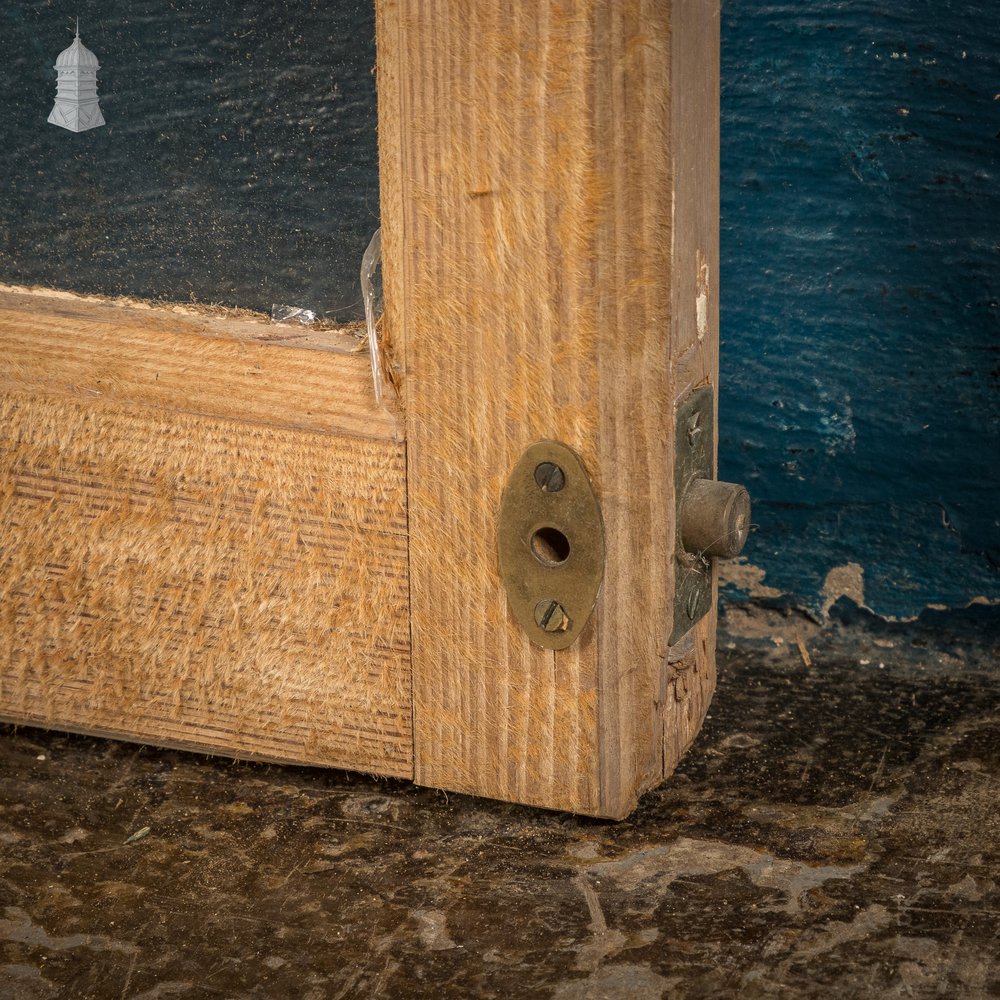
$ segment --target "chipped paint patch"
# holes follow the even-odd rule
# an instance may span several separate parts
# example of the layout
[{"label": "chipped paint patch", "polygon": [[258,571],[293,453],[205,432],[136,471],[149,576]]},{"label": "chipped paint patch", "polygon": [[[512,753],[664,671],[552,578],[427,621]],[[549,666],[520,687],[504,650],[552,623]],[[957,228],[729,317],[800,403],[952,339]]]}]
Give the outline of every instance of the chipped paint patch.
[{"label": "chipped paint patch", "polygon": [[592,865],[589,872],[598,879],[613,879],[619,890],[659,896],[673,883],[685,876],[712,875],[741,868],[755,885],[783,892],[786,896],[784,912],[795,913],[800,909],[802,895],[832,879],[849,879],[866,868],[867,864],[835,865],[816,865],[776,857],[768,852],[726,842],[680,837],[670,844],[640,849],[615,860]]},{"label": "chipped paint patch", "polygon": [[[917,621],[921,614],[903,616],[878,613],[866,601],[865,568],[858,563],[852,562],[832,567],[827,573],[820,591],[818,606],[805,601],[801,597],[766,583],[766,571],[743,556],[730,559],[718,559],[717,564],[720,590],[728,590],[725,629],[731,636],[745,638],[771,638],[778,647],[789,641],[797,646],[831,623],[831,611],[841,598],[846,598],[882,622],[905,623]],[[961,604],[952,606],[936,602],[927,604],[923,610],[939,612],[961,611],[976,607],[999,607],[1000,600],[978,595]],[[790,619],[785,612],[791,606],[802,612],[802,618]],[[876,646],[884,644],[879,640],[874,640]]]},{"label": "chipped paint patch", "polygon": [[766,572],[759,567],[749,563],[745,557],[740,556],[732,559],[721,559],[717,562],[720,586],[733,586],[746,593],[752,598],[780,598],[784,596],[781,591],[764,583]]},{"label": "chipped paint patch", "polygon": [[587,978],[560,984],[553,994],[553,1000],[659,1000],[668,995],[667,990],[676,984],[678,980],[669,980],[652,971],[647,965],[617,964],[599,969]]},{"label": "chipped paint patch", "polygon": [[659,937],[659,931],[653,926],[628,935],[615,928],[609,928],[598,893],[585,875],[580,875],[574,880],[583,897],[590,916],[591,937],[578,950],[575,966],[577,969],[594,971],[607,959],[627,949],[643,948],[652,943]]},{"label": "chipped paint patch", "polygon": [[7,906],[4,912],[4,918],[0,920],[0,942],[24,945],[31,948],[55,952],[78,949],[84,949],[96,952],[113,952],[129,954],[137,953],[139,949],[135,944],[118,940],[102,934],[84,933],[75,933],[63,935],[51,935],[41,926],[33,921],[26,910],[13,906]]},{"label": "chipped paint patch", "polygon": [[418,925],[418,932],[421,943],[430,951],[441,951],[448,950],[458,947],[447,931],[447,916],[440,910],[417,910],[412,914]]},{"label": "chipped paint patch", "polygon": [[864,569],[860,564],[851,562],[840,566],[833,567],[827,574],[822,589],[822,615],[825,620],[829,620],[829,611],[841,597],[846,597],[862,608],[866,607],[864,592]]}]

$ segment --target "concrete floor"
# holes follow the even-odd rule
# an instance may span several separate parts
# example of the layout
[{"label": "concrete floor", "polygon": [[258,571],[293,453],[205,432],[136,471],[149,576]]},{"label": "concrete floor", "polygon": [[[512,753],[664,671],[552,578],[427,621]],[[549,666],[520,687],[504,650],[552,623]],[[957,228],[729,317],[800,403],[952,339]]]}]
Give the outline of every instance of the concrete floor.
[{"label": "concrete floor", "polygon": [[336,772],[243,764],[42,731],[0,729],[0,996],[7,1000],[55,998],[396,998],[537,997],[558,1000],[759,997],[1000,997],[1000,668],[996,614],[957,623],[945,617],[907,627],[859,621],[824,630],[791,616],[733,611],[720,646],[720,687],[705,729],[676,776],[624,823],[606,823],[482,801]]}]

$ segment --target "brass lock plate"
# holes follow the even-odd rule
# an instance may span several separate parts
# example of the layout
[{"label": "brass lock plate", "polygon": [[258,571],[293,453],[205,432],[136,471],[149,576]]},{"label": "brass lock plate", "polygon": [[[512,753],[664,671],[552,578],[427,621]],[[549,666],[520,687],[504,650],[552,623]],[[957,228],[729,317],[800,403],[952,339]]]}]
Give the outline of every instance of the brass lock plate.
[{"label": "brass lock plate", "polygon": [[714,391],[710,385],[693,390],[677,407],[675,434],[675,592],[673,608],[673,623],[668,645],[674,645],[710,610],[712,599],[712,561],[708,555],[685,551],[682,534],[683,523],[682,504],[689,485],[695,479],[711,480],[714,475]]},{"label": "brass lock plate", "polygon": [[582,632],[593,611],[602,583],[605,551],[603,522],[597,498],[580,458],[570,447],[555,441],[542,440],[528,447],[510,474],[502,497],[498,527],[499,566],[512,612],[533,643],[546,649],[561,650],[573,644]]}]

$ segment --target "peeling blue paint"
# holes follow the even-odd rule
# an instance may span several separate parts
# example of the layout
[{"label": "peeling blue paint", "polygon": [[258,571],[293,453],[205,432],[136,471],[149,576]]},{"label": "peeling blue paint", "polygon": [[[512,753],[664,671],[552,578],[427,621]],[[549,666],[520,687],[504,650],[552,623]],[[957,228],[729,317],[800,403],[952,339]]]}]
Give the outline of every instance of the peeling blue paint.
[{"label": "peeling blue paint", "polygon": [[961,606],[977,595],[1000,598],[1000,31],[996,4],[912,0],[877,6],[859,0],[818,4],[725,0],[723,21],[720,467],[723,477],[746,483],[754,498],[757,528],[744,554],[766,572],[766,582],[805,606],[818,608],[825,575],[831,567],[855,561],[865,569],[865,603],[880,614],[908,617],[930,604]]}]

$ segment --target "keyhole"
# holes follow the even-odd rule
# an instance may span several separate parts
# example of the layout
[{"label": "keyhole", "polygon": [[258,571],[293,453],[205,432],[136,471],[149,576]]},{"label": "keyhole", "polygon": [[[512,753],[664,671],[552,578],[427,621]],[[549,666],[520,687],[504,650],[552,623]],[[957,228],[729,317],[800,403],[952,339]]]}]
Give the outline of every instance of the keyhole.
[{"label": "keyhole", "polygon": [[565,534],[555,527],[545,526],[536,530],[530,540],[531,549],[537,560],[547,566],[555,566],[560,565],[568,559],[570,552],[570,543]]}]

